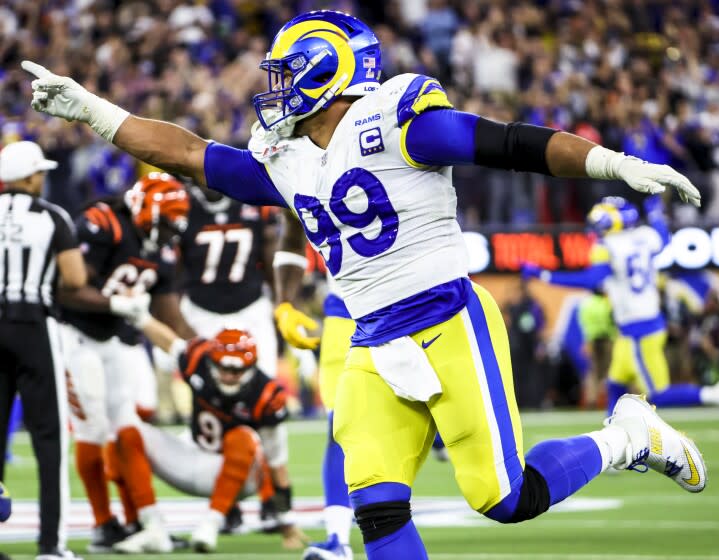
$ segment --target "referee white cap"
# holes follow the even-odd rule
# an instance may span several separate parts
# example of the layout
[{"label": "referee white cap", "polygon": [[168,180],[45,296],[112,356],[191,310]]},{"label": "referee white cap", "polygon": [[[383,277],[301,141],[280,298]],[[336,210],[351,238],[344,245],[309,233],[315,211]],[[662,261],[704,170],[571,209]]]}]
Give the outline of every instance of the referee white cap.
[{"label": "referee white cap", "polygon": [[39,145],[30,141],[20,141],[6,145],[0,152],[0,181],[7,182],[11,182],[20,180],[30,176],[39,171],[45,171],[55,169],[58,165],[56,161],[46,159]]}]

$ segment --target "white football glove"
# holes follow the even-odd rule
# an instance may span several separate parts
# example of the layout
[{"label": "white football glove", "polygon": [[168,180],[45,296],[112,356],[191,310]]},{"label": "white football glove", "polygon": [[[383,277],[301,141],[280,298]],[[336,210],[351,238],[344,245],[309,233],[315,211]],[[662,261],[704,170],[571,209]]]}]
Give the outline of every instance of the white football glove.
[{"label": "white football glove", "polygon": [[600,146],[595,146],[589,152],[586,159],[586,170],[589,177],[600,179],[619,179],[624,181],[632,188],[642,193],[653,194],[663,193],[667,186],[676,188],[682,201],[687,202],[699,207],[701,203],[701,195],[697,188],[684,176],[668,165],[653,164],[634,157],[610,150]]},{"label": "white football glove", "polygon": [[117,294],[110,296],[109,300],[111,313],[122,317],[138,329],[141,329],[151,316],[149,310],[151,298],[150,294],[146,293],[132,295],[123,295]]},{"label": "white football glove", "polygon": [[21,63],[22,68],[37,77],[31,84],[33,91],[32,108],[50,115],[61,117],[69,121],[78,121],[87,123],[102,137],[111,142],[118,128],[129,115],[127,111],[91,93],[71,78],[56,75],[37,63],[26,60]]}]

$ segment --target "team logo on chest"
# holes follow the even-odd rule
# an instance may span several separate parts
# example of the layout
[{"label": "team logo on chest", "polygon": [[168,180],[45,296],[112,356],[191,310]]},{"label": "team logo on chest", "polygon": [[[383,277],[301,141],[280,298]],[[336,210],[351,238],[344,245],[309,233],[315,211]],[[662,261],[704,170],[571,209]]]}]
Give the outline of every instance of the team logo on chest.
[{"label": "team logo on chest", "polygon": [[359,137],[360,150],[362,156],[367,156],[381,152],[385,149],[380,129],[379,127],[373,127],[373,128],[366,130],[360,132]]}]

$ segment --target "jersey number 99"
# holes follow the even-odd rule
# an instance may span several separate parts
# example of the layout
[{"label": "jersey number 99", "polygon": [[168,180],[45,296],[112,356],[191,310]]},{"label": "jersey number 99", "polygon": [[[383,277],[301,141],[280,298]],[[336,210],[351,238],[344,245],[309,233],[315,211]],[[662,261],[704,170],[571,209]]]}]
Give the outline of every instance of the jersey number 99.
[{"label": "jersey number 99", "polygon": [[[347,242],[354,252],[365,257],[375,256],[388,250],[394,243],[398,232],[399,218],[389,199],[386,189],[375,175],[365,169],[353,168],[342,174],[333,186],[329,203],[329,209],[342,224],[358,229],[363,229],[379,219],[380,231],[375,237],[370,238],[359,232],[347,236]],[[326,243],[329,247],[329,253],[323,255],[331,274],[335,275],[341,269],[343,252],[340,229],[336,226],[330,213],[315,196],[296,194],[294,200],[294,206],[301,220],[308,238],[314,246],[319,247]],[[344,200],[353,187],[361,189],[366,197],[367,203],[366,209],[359,211],[351,209]],[[308,215],[315,219],[308,223]]]}]

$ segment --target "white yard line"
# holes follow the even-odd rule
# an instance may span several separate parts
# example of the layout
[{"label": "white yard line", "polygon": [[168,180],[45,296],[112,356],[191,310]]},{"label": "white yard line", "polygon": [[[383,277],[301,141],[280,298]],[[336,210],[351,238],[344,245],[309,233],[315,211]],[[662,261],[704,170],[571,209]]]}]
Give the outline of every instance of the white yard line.
[{"label": "white yard line", "polygon": [[[713,555],[670,555],[600,554],[554,553],[550,554],[522,553],[430,553],[430,559],[435,560],[575,560],[718,560],[719,556]],[[209,557],[213,560],[264,560],[268,558],[275,560],[297,560],[299,554],[283,552],[277,553],[267,552],[262,554],[254,553],[250,554],[234,553],[214,553]],[[175,554],[166,557],[172,560],[197,560],[199,556],[195,554]],[[118,555],[92,555],[92,560],[117,560]],[[13,560],[29,560],[35,557],[28,555],[13,555]],[[354,558],[358,560],[366,560],[365,556],[356,552]]]}]

